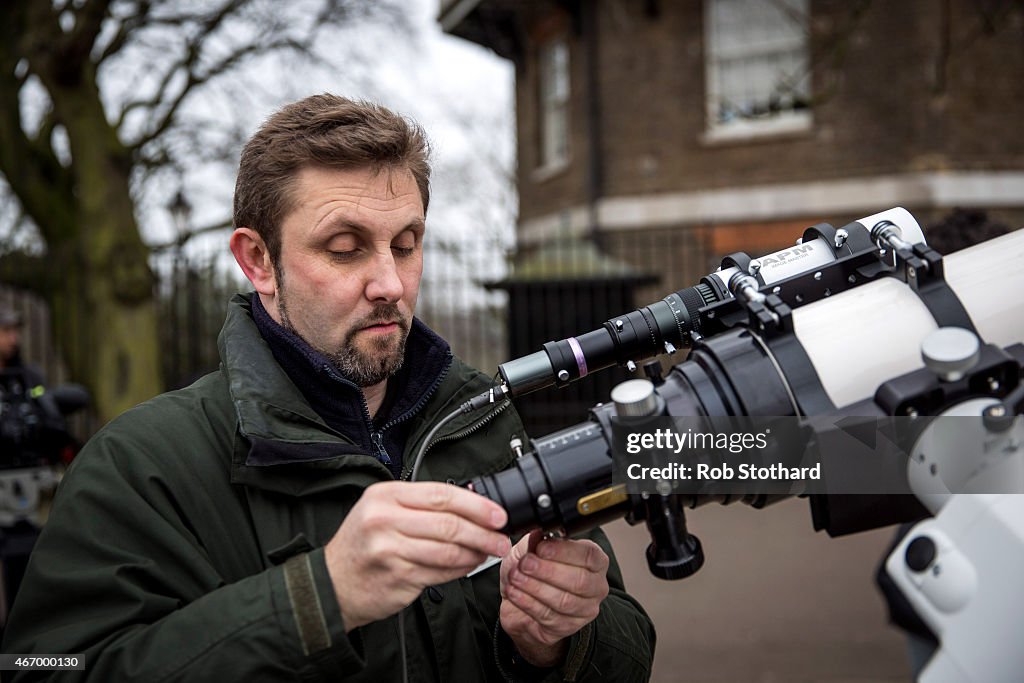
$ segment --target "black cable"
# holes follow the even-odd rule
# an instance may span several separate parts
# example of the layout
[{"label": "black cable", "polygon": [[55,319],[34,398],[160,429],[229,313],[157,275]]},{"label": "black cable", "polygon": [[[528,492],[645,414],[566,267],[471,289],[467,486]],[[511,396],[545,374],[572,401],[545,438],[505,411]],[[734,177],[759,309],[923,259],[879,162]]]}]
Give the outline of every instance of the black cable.
[{"label": "black cable", "polygon": [[[447,415],[434,426],[423,441],[414,459],[409,481],[413,482],[417,480],[420,467],[428,446],[435,435],[442,427],[461,414],[467,414],[506,398],[507,391],[504,385],[498,385],[465,402],[456,409]],[[408,683],[407,651],[405,639],[404,618],[404,612],[406,608],[401,608],[398,613],[399,644],[402,663],[402,683]]]},{"label": "black cable", "polygon": [[452,420],[465,412],[469,412],[464,410],[465,404],[448,414],[431,429],[422,443],[415,456],[409,481],[413,482],[417,480],[421,464],[427,448],[431,440],[442,427]]},{"label": "black cable", "polygon": [[404,612],[405,608],[401,608],[398,613],[398,625],[399,635],[400,655],[402,662],[402,683],[408,683],[408,677],[407,656],[404,625]]}]

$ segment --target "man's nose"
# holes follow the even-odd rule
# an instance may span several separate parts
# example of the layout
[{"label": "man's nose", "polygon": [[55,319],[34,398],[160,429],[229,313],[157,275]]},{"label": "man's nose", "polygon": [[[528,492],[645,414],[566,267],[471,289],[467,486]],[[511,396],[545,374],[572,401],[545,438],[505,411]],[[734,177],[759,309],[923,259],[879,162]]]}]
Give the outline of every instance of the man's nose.
[{"label": "man's nose", "polygon": [[400,300],[404,292],[404,286],[398,271],[398,266],[393,255],[389,252],[378,255],[372,264],[366,287],[366,296],[371,301],[378,301],[394,303]]}]

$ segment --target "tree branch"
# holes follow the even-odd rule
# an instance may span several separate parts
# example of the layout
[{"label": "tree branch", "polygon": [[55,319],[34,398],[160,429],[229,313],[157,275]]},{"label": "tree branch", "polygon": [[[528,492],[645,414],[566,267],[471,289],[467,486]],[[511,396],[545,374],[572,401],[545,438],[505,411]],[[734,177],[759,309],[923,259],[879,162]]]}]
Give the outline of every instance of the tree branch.
[{"label": "tree branch", "polygon": [[129,38],[137,31],[148,24],[152,9],[152,2],[148,0],[141,0],[136,7],[135,11],[120,20],[118,31],[95,59],[97,67],[107,59],[121,50],[127,43]]},{"label": "tree branch", "polygon": [[204,15],[191,13],[176,15],[167,15],[160,18],[160,23],[181,25],[187,23],[195,22],[200,25],[199,40],[203,40],[217,30],[227,18],[246,5],[250,4],[251,0],[231,0],[217,9]]},{"label": "tree branch", "polygon": [[104,19],[108,16],[111,0],[89,0],[74,13],[75,19],[75,24],[73,29],[67,37],[67,45],[80,60],[86,61],[101,30]]},{"label": "tree branch", "polygon": [[[59,162],[51,147],[49,137],[31,140],[25,132],[19,106],[0,107],[0,169],[23,209],[39,227],[44,239],[48,239],[71,220],[73,212],[69,203],[73,195],[70,174]],[[29,8],[22,3],[0,3],[0,101],[15,103],[19,101],[24,76],[17,76],[16,67],[26,56],[21,48],[27,26]],[[49,124],[45,121],[40,133],[45,136]]]},{"label": "tree branch", "polygon": [[186,51],[186,57],[170,67],[163,77],[154,95],[147,100],[136,100],[129,103],[123,108],[115,125],[116,129],[120,130],[129,114],[136,109],[143,108],[151,109],[156,107],[163,101],[166,91],[174,77],[182,69],[190,72],[195,60],[198,59],[198,50],[193,50],[194,45]]},{"label": "tree branch", "polygon": [[53,151],[50,143],[54,131],[59,122],[51,105],[43,115],[38,129],[32,140],[33,145],[41,152],[48,150]]},{"label": "tree branch", "polygon": [[[201,75],[190,69],[184,85],[168,106],[157,123],[152,126],[148,132],[129,145],[130,149],[137,150],[161,135],[170,127],[181,104],[193,89],[230,70],[244,59],[250,56],[280,49],[292,49],[298,51],[305,51],[305,46],[294,40],[286,38],[266,43],[254,43],[237,50],[206,70]],[[162,89],[167,85],[170,78],[166,78],[162,85]],[[156,106],[156,101],[150,106]]]},{"label": "tree branch", "polygon": [[233,226],[233,219],[226,219],[219,222],[187,231],[176,239],[172,241],[149,245],[150,252],[155,254],[182,247],[193,238],[203,234],[229,229]]},{"label": "tree branch", "polygon": [[[150,24],[160,24],[183,25],[187,23],[198,23],[200,28],[197,33],[188,40],[183,57],[169,68],[153,96],[149,99],[130,102],[122,110],[114,128],[120,130],[128,115],[137,108],[153,109],[165,100],[167,90],[174,76],[183,69],[191,80],[203,45],[210,35],[218,29],[230,15],[248,3],[251,0],[231,0],[216,11],[206,16],[191,14],[153,18]],[[191,83],[187,85],[177,98],[179,104],[191,87]],[[133,147],[138,147],[146,142],[139,140]],[[156,135],[149,135],[151,140]]]}]

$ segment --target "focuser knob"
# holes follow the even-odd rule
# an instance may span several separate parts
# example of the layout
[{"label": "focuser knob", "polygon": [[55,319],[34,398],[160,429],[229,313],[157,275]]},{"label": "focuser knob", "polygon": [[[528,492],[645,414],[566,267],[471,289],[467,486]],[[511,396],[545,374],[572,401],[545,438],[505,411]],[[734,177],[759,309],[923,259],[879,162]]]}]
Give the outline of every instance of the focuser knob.
[{"label": "focuser knob", "polygon": [[655,391],[654,383],[646,379],[635,379],[622,382],[611,391],[611,398],[615,405],[617,415],[621,417],[640,417],[656,415],[661,411],[661,403]]},{"label": "focuser knob", "polygon": [[927,368],[937,375],[943,381],[952,382],[960,379],[977,364],[980,357],[980,343],[977,336],[967,329],[956,327],[942,327],[930,333],[923,341],[921,347],[921,354]]}]

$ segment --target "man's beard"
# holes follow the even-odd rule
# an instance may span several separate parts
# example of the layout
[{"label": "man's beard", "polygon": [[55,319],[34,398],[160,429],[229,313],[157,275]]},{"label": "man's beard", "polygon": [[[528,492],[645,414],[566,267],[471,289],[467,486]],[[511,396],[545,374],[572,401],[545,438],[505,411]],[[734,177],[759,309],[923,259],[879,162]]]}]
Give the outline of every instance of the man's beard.
[{"label": "man's beard", "polygon": [[[396,374],[401,368],[404,361],[406,341],[409,331],[409,323],[401,316],[397,304],[386,304],[376,307],[372,313],[359,321],[347,332],[341,348],[333,352],[324,352],[345,377],[361,387],[373,386]],[[369,341],[372,350],[368,353],[357,348],[355,337],[358,331],[368,326],[385,322],[396,322],[399,327],[399,338],[396,345],[392,335],[383,336],[375,336]]]},{"label": "man's beard", "polygon": [[[290,321],[282,289],[278,302],[278,308],[281,318],[282,326],[306,341],[315,349],[326,356],[346,378],[361,387],[373,386],[396,374],[402,368],[410,323],[401,314],[397,304],[383,304],[375,307],[370,314],[354,323],[347,333],[339,349],[323,348],[302,336]],[[379,336],[371,335],[369,352],[362,350],[357,346],[355,337],[359,331],[371,325],[394,322],[399,325],[399,338],[396,345],[393,335]]]}]

